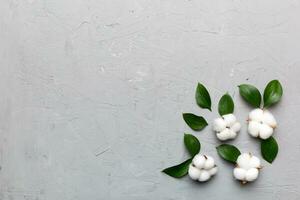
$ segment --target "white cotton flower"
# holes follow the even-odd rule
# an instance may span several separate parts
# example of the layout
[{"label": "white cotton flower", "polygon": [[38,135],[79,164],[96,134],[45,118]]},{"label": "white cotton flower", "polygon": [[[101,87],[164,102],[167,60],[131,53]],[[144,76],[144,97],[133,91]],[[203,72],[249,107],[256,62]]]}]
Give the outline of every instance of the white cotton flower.
[{"label": "white cotton flower", "polygon": [[268,110],[263,110],[258,108],[253,110],[249,113],[249,120],[248,131],[250,135],[254,137],[258,137],[262,139],[266,139],[272,136],[273,132],[277,125],[277,123],[274,117]]},{"label": "white cotton flower", "polygon": [[200,176],[201,172],[198,168],[192,165],[190,165],[189,168],[188,173],[191,179],[196,180],[198,180]]},{"label": "white cotton flower", "polygon": [[208,171],[211,176],[215,175],[216,174],[218,170],[217,167],[214,167],[212,168]]},{"label": "white cotton flower", "polygon": [[200,169],[203,168],[206,160],[206,158],[200,154],[197,154],[193,159],[193,163],[195,166],[196,167]]},{"label": "white cotton flower", "polygon": [[234,168],[233,174],[236,179],[239,180],[244,180],[246,176],[246,170],[241,168]]},{"label": "white cotton flower", "polygon": [[226,124],[226,126],[230,126],[229,127],[233,126],[236,121],[237,121],[235,116],[232,114],[225,114],[227,115],[223,115],[222,117],[224,120]]},{"label": "white cotton flower", "polygon": [[202,170],[201,171],[200,176],[198,180],[198,181],[203,182],[208,181],[210,178],[211,177],[208,171]]},{"label": "white cotton flower", "polygon": [[246,176],[245,179],[249,182],[256,180],[259,174],[259,170],[256,168],[252,168],[250,169],[246,172]]},{"label": "white cotton flower", "polygon": [[234,139],[237,135],[241,128],[241,124],[239,122],[238,123],[234,114],[226,114],[219,118],[215,119],[213,125],[213,129],[216,133],[217,138],[222,141],[228,140],[230,139]]},{"label": "white cotton flower", "polygon": [[189,167],[188,173],[191,179],[196,180],[202,182],[208,181],[209,179],[217,173],[217,166],[216,166],[213,158],[212,157],[200,154],[196,154],[192,161],[192,162]]},{"label": "white cotton flower", "polygon": [[226,123],[224,119],[222,118],[218,118],[214,120],[214,124],[213,129],[214,127],[214,131],[219,132],[223,131],[226,127]]},{"label": "white cotton flower", "polygon": [[236,133],[240,131],[241,127],[241,124],[239,123],[234,123],[232,127],[231,128],[232,131]]},{"label": "white cotton flower", "polygon": [[260,160],[258,157],[254,156],[250,153],[242,153],[238,158],[236,164],[237,162],[237,166],[234,168],[233,173],[234,177],[238,180],[240,180],[243,184],[253,181],[257,179],[259,174],[259,169],[261,169],[261,165]]},{"label": "white cotton flower", "polygon": [[215,164],[214,161],[215,160],[211,157],[209,156],[206,156],[207,159],[206,160],[203,168],[206,170],[209,170],[213,168]]}]

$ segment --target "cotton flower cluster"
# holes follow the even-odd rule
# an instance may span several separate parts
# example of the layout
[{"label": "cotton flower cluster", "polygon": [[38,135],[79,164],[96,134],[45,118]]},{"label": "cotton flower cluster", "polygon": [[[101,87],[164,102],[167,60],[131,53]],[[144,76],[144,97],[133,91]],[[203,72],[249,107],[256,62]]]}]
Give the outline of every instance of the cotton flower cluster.
[{"label": "cotton flower cluster", "polygon": [[226,114],[219,118],[215,119],[213,125],[213,129],[216,133],[217,138],[222,141],[228,140],[230,139],[234,139],[237,135],[241,128],[241,124],[239,122],[238,123],[234,114]]},{"label": "cotton flower cluster", "polygon": [[208,181],[211,177],[217,173],[217,166],[216,166],[213,158],[212,157],[200,154],[198,154],[193,158],[192,162],[189,167],[188,173],[191,179],[196,180],[202,182]]},{"label": "cotton flower cluster", "polygon": [[272,136],[273,132],[277,125],[277,123],[274,117],[268,110],[262,109],[257,108],[257,109],[252,110],[249,114],[249,122],[248,131],[250,135],[254,137],[258,137],[262,139],[266,139]]},{"label": "cotton flower cluster", "polygon": [[241,181],[243,184],[256,180],[259,174],[259,170],[261,167],[260,159],[258,157],[254,156],[250,153],[244,153],[240,155],[237,160],[237,165],[234,169],[233,174],[236,179]]}]

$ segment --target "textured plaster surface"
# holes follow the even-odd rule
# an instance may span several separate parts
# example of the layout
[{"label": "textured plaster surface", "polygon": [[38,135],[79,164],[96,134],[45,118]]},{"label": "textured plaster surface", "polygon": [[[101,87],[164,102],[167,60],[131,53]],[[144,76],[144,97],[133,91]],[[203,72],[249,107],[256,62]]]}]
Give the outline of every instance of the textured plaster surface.
[{"label": "textured plaster surface", "polygon": [[[76,0],[0,0],[0,200],[188,200],[192,199],[221,200],[300,200],[300,135],[299,131],[300,95],[300,0],[294,0]],[[209,126],[202,132],[193,132],[183,122],[181,112],[191,112],[205,116],[209,123],[217,116],[217,100],[227,91],[233,96],[236,106],[236,114],[243,125],[240,135],[232,142],[244,152],[250,151],[260,157],[259,144],[246,133],[246,116],[250,109],[239,97],[237,85],[243,83],[252,83],[262,90],[268,81],[275,78],[279,79],[284,87],[284,96],[281,102],[270,110],[276,115],[279,125],[275,134],[280,146],[279,154],[273,165],[263,162],[264,167],[258,181],[243,187],[232,178],[232,166],[222,161],[216,154],[215,146],[219,144]],[[202,142],[202,152],[214,156],[219,167],[219,174],[206,184],[197,184],[186,178],[177,180],[160,173],[162,169],[178,163],[188,158],[183,145],[183,132],[194,133]],[[199,80],[209,88],[213,102],[213,113],[197,107],[194,98],[195,87]]]}]

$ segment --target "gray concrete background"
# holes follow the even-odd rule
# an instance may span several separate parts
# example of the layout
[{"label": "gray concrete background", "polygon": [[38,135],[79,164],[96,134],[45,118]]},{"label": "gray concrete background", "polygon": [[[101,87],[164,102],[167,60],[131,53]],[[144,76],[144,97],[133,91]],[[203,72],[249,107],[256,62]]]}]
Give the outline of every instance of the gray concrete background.
[{"label": "gray concrete background", "polygon": [[[300,110],[300,22],[300,0],[294,0],[124,0],[0,0],[0,200],[149,200],[158,199],[181,200],[198,199],[213,200],[217,199],[228,200],[298,200],[300,196],[300,164],[299,160],[300,150],[299,116]],[[219,174],[207,184],[196,184],[187,178],[176,180],[161,173],[162,169],[178,163],[188,158],[183,143],[183,132],[193,133],[182,120],[181,112],[191,112],[205,116],[210,123],[217,115],[217,100],[227,91],[234,96],[237,117],[244,125],[239,137],[233,143],[245,152],[250,151],[260,156],[259,144],[246,133],[246,116],[250,109],[239,97],[237,85],[249,82],[262,90],[268,81],[275,78],[280,80],[284,87],[284,96],[280,104],[271,109],[280,123],[275,135],[280,145],[279,155],[273,165],[263,162],[264,167],[258,181],[243,187],[232,178],[232,167],[217,157],[215,146],[219,144],[209,126],[204,131],[194,134],[202,141],[202,152],[214,156],[219,167]],[[195,87],[199,80],[209,88],[213,101],[213,113],[199,109],[194,100]]]}]

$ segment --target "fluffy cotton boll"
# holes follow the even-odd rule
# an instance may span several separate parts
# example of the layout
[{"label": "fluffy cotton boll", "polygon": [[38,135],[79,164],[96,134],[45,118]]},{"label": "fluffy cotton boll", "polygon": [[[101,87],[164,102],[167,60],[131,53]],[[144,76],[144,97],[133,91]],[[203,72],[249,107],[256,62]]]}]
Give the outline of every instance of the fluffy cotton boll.
[{"label": "fluffy cotton boll", "polygon": [[261,167],[261,163],[259,158],[255,156],[252,156],[250,159],[249,166],[252,168],[260,168]]},{"label": "fluffy cotton boll", "polygon": [[276,128],[277,124],[275,117],[267,110],[264,110],[263,119],[263,123],[264,123],[272,127],[273,129]]},{"label": "fluffy cotton boll", "polygon": [[258,108],[253,110],[249,113],[249,120],[260,121],[264,120],[263,119],[263,110]]},{"label": "fluffy cotton boll", "polygon": [[246,170],[241,168],[234,168],[233,173],[234,177],[238,180],[242,180],[241,181],[245,180],[246,176]]},{"label": "fluffy cotton boll", "polygon": [[209,170],[209,174],[212,176],[216,174],[218,170],[218,168],[217,167],[213,167],[213,168]]},{"label": "fluffy cotton boll", "polygon": [[249,153],[242,153],[238,158],[236,164],[237,162],[237,166],[234,168],[233,173],[234,177],[244,183],[248,182],[253,181],[257,178],[259,174],[259,170],[261,167],[259,158]]},{"label": "fluffy cotton boll", "polygon": [[229,139],[232,139],[236,137],[237,135],[237,133],[231,130],[229,130]]},{"label": "fluffy cotton boll", "polygon": [[193,164],[199,169],[203,168],[206,161],[206,158],[202,155],[199,154],[195,155],[195,156],[192,161]]},{"label": "fluffy cotton boll", "polygon": [[208,155],[203,168],[207,170],[208,170],[214,167],[215,163],[214,164],[214,159],[211,157],[209,156]]},{"label": "fluffy cotton boll", "polygon": [[248,131],[250,135],[254,137],[258,137],[260,132],[261,123],[254,121],[250,121],[248,127]]},{"label": "fluffy cotton boll", "polygon": [[219,133],[218,135],[217,133],[217,138],[222,141],[226,141],[228,138],[226,134]]},{"label": "fluffy cotton boll", "polygon": [[277,123],[273,115],[267,110],[257,109],[255,109],[249,113],[249,122],[248,131],[250,135],[254,137],[258,137],[262,139],[266,139],[272,136],[273,132],[275,127],[276,129]]},{"label": "fluffy cotton boll", "polygon": [[188,173],[190,178],[194,180],[198,180],[200,176],[201,171],[197,168],[192,165],[190,165],[189,168]]},{"label": "fluffy cotton boll", "polygon": [[209,156],[198,154],[193,158],[192,163],[193,164],[190,164],[188,171],[188,173],[191,178],[191,179],[200,181],[201,182],[208,181],[211,177],[217,173],[217,166],[216,166],[213,158]]},{"label": "fluffy cotton boll", "polygon": [[265,124],[261,124],[259,134],[260,138],[265,139],[269,138],[273,133],[273,128],[272,128],[269,126]]},{"label": "fluffy cotton boll", "polygon": [[227,127],[231,127],[236,121],[236,119],[235,115],[231,114],[227,114],[222,116],[225,122]]},{"label": "fluffy cotton boll", "polygon": [[237,162],[236,162],[238,166],[242,168],[247,170],[248,169],[252,166],[250,166],[251,155],[248,153],[244,153],[242,154],[238,157]]},{"label": "fluffy cotton boll", "polygon": [[235,132],[239,132],[241,128],[241,124],[239,122],[235,122],[231,128],[231,130]]},{"label": "fluffy cotton boll", "polygon": [[226,114],[228,115],[223,115],[222,118],[218,118],[214,120],[214,124],[213,128],[216,133],[216,135],[219,140],[224,141],[229,139],[233,139],[237,136],[237,132],[239,132],[241,128],[241,124],[238,122],[236,122],[236,117],[232,114]]},{"label": "fluffy cotton boll", "polygon": [[200,176],[198,180],[201,182],[204,182],[210,179],[211,176],[208,171],[202,170],[200,174]]},{"label": "fluffy cotton boll", "polygon": [[229,137],[229,129],[227,128],[221,132],[216,134],[216,135],[219,140],[224,141],[228,139]]},{"label": "fluffy cotton boll", "polygon": [[249,169],[246,173],[246,175],[245,180],[251,182],[249,181],[253,181],[257,179],[259,172],[257,168],[253,168]]},{"label": "fluffy cotton boll", "polygon": [[230,139],[234,139],[237,135],[238,134],[230,129],[227,128],[221,132],[216,134],[217,138],[222,141],[224,141]]},{"label": "fluffy cotton boll", "polygon": [[217,132],[219,132],[223,131],[226,127],[226,123],[222,118],[218,118],[214,120],[213,126],[213,130]]}]

